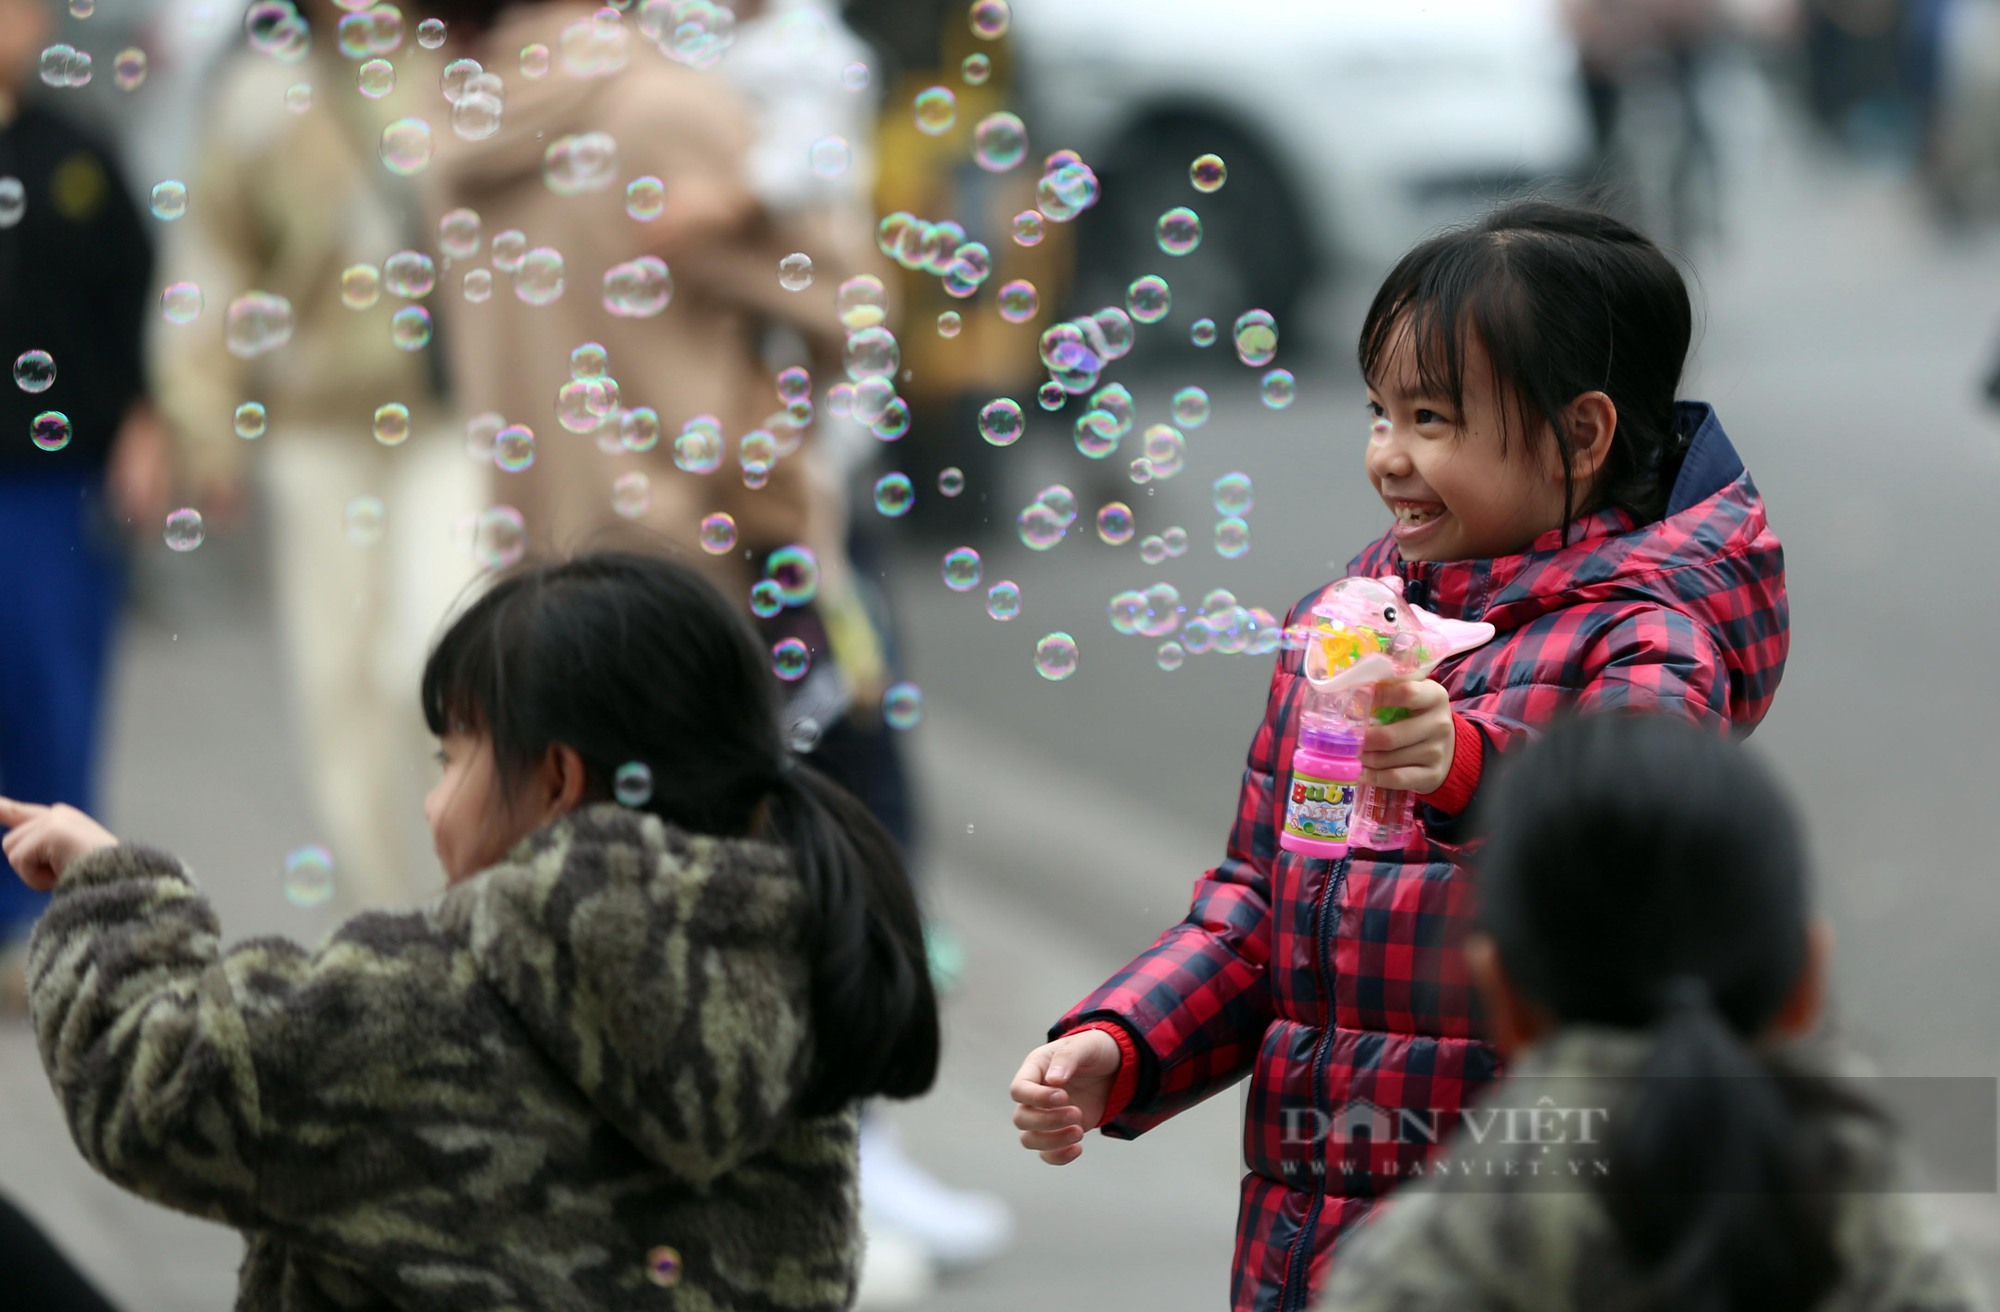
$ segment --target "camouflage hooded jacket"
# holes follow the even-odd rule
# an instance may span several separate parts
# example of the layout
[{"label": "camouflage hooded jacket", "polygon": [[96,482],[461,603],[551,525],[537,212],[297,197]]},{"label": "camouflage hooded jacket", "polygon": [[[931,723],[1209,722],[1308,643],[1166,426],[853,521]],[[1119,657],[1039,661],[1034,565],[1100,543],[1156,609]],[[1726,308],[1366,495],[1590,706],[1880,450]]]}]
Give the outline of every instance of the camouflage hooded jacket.
[{"label": "camouflage hooded jacket", "polygon": [[31,1003],[40,1052],[79,1148],[97,1171],[142,1197],[240,1229],[248,1243],[237,1307],[264,1312],[398,1309],[433,1312],[837,1309],[851,1302],[860,1253],[855,1110],[803,1120],[790,1112],[811,1060],[804,893],[781,850],[757,842],[694,836],[609,803],[580,810],[524,839],[503,862],[412,912],[359,914],[312,953],[282,938],[253,939],[224,952],[214,911],[174,858],[129,844],[90,855],[67,869],[30,944]]}]

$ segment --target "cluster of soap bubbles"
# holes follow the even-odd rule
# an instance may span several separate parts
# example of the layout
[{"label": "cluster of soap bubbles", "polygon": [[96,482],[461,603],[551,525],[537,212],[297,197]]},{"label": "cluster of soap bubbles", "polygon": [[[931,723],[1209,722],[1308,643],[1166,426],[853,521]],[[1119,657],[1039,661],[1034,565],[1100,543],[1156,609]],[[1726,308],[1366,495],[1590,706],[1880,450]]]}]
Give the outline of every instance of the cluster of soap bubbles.
[{"label": "cluster of soap bubbles", "polygon": [[1262,607],[1243,607],[1227,589],[1216,589],[1205,596],[1191,618],[1177,588],[1161,581],[1145,589],[1123,591],[1110,598],[1106,612],[1115,633],[1161,640],[1155,658],[1160,668],[1171,671],[1180,667],[1186,656],[1211,653],[1262,656],[1276,651],[1285,639],[1278,619]]},{"label": "cluster of soap bubbles", "polygon": [[1050,550],[1062,541],[1078,517],[1078,508],[1074,493],[1066,485],[1054,484],[1042,489],[1017,517],[1017,532],[1022,542],[1032,550],[1043,552]]},{"label": "cluster of soap bubbles", "polygon": [[39,66],[40,79],[48,86],[61,88],[80,87],[89,84],[92,74],[92,56],[65,43],[55,43],[41,51]]},{"label": "cluster of soap bubbles", "polygon": [[1106,365],[1129,354],[1136,340],[1132,319],[1122,307],[1110,306],[1088,315],[1055,324],[1044,331],[1039,342],[1040,358],[1047,369],[1053,388],[1045,386],[1041,400],[1046,409],[1060,409],[1064,397],[1092,391]]},{"label": "cluster of soap bubbles", "polygon": [[662,53],[678,62],[697,68],[708,68],[718,61],[734,40],[736,16],[729,4],[715,0],[644,0],[638,7],[638,28]]},{"label": "cluster of soap bubbles", "polygon": [[959,300],[974,296],[992,274],[992,251],[985,244],[968,239],[963,226],[951,220],[933,223],[904,211],[896,211],[883,218],[877,226],[877,244],[882,253],[907,269],[937,276],[947,294]]},{"label": "cluster of soap bubbles", "polygon": [[1238,559],[1249,551],[1250,532],[1246,517],[1254,503],[1252,483],[1248,475],[1240,472],[1230,472],[1218,478],[1213,485],[1212,501],[1219,518],[1214,531],[1215,550],[1226,559]]}]

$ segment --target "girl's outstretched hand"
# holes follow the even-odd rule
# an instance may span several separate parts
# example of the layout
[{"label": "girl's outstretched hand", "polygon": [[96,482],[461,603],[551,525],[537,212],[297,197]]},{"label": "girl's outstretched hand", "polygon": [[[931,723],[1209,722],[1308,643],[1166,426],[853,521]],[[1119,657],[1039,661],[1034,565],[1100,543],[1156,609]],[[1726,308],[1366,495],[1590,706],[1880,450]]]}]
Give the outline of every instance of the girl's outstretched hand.
[{"label": "girl's outstretched hand", "polygon": [[1409,714],[1395,723],[1370,725],[1364,734],[1361,783],[1380,787],[1406,789],[1419,794],[1433,793],[1444,784],[1454,757],[1455,739],[1448,691],[1435,680],[1389,680],[1376,685],[1374,709],[1402,708]]},{"label": "girl's outstretched hand", "polygon": [[1081,1155],[1083,1135],[1103,1119],[1106,1103],[1123,1059],[1117,1041],[1101,1030],[1087,1030],[1065,1036],[1030,1052],[1009,1088],[1017,1107],[1013,1118],[1024,1147],[1039,1152],[1044,1162],[1064,1166]]},{"label": "girl's outstretched hand", "polygon": [[0,797],[0,825],[9,831],[0,842],[0,850],[25,884],[41,892],[52,888],[72,861],[100,848],[116,846],[119,841],[91,817],[66,803],[52,806],[26,803]]}]

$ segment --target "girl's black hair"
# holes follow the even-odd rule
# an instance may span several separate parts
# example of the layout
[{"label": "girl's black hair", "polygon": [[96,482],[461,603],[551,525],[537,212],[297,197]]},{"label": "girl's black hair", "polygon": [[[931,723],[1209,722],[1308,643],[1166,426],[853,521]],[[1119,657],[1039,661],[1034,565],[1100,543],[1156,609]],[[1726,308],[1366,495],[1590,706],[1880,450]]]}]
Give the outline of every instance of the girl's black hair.
[{"label": "girl's black hair", "polygon": [[1809,878],[1803,836],[1794,809],[1768,770],[1745,750],[1682,719],[1626,712],[1560,720],[1504,762],[1476,803],[1478,918],[1514,987],[1562,1024],[1585,1023],[1655,1032],[1654,1044],[1606,1126],[1606,1172],[1595,1180],[1627,1256],[1647,1282],[1641,1308],[1801,1312],[1817,1304],[1841,1279],[1831,1204],[1847,1168],[1828,1127],[1839,1114],[1884,1120],[1877,1110],[1831,1082],[1753,1044],[1781,1012],[1807,960]]},{"label": "girl's black hair", "polygon": [[[1422,391],[1448,402],[1462,418],[1467,337],[1473,333],[1486,350],[1501,405],[1501,453],[1506,454],[1510,430],[1521,432],[1528,455],[1537,455],[1545,421],[1558,447],[1564,474],[1564,544],[1574,516],[1605,506],[1622,506],[1642,525],[1662,519],[1687,441],[1676,423],[1676,393],[1693,335],[1692,307],[1686,284],[1666,255],[1641,233],[1607,214],[1572,204],[1530,199],[1506,205],[1473,223],[1424,240],[1397,263],[1374,298],[1361,328],[1358,362],[1370,384],[1408,322]],[[1574,447],[1562,412],[1576,396],[1602,390],[1617,408],[1617,427],[1605,464],[1579,504],[1573,478]]]},{"label": "girl's black hair", "polygon": [[780,728],[778,683],[750,622],[693,568],[662,556],[602,551],[559,563],[530,563],[500,578],[450,625],[428,660],[422,683],[422,707],[431,732],[468,731],[489,736],[504,797],[513,796],[554,744],[571,746],[585,762],[588,801],[612,800],[617,770],[638,761],[651,771],[651,797],[641,808],[693,834],[764,837],[788,849],[814,911],[810,941],[815,1067],[799,1105],[802,1115],[827,1114],[863,1096],[917,1097],[934,1084],[940,1049],[939,1020],[917,901],[892,839],[860,803],[816,770],[791,758]]}]

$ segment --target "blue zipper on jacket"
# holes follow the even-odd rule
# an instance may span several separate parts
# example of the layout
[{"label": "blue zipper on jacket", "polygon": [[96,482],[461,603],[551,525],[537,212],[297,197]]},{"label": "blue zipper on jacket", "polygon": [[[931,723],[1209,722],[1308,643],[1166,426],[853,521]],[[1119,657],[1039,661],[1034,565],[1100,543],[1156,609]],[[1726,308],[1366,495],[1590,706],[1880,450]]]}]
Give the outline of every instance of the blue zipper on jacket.
[{"label": "blue zipper on jacket", "polygon": [[[1343,886],[1352,856],[1340,858],[1323,887],[1318,915],[1316,967],[1319,973],[1325,1017],[1313,1054],[1310,1082],[1313,1109],[1317,1112],[1325,1095],[1323,1077],[1334,1021],[1333,974],[1329,955],[1332,936],[1332,909],[1336,892]],[[1322,1162],[1311,1204],[1288,1258],[1288,1269],[1279,1312],[1304,1312],[1307,1303],[1310,1260],[1319,1217],[1324,1207],[1327,1174]],[[1323,1155],[1325,1145],[1316,1145],[1313,1152]]]}]

